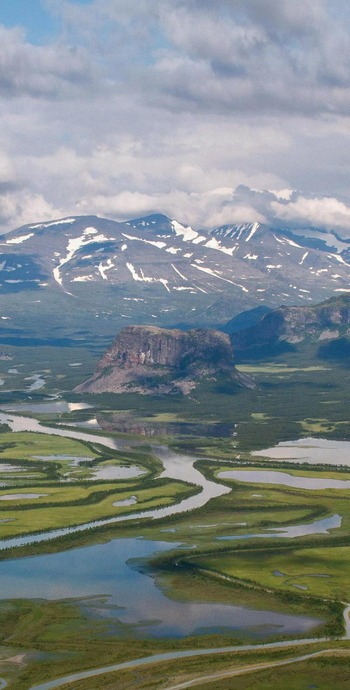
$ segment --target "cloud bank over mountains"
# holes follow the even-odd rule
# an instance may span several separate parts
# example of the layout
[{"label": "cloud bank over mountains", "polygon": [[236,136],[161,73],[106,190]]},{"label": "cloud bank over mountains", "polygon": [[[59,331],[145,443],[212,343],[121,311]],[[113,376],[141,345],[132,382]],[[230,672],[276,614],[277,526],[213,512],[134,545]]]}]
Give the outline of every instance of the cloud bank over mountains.
[{"label": "cloud bank over mountains", "polygon": [[200,227],[243,221],[259,221],[279,225],[332,227],[343,236],[350,237],[350,127],[350,8],[344,0],[216,0],[93,0],[81,4],[71,1],[45,0],[45,9],[58,23],[60,31],[36,44],[28,42],[25,27],[0,26],[0,216],[2,233],[24,223],[66,215],[94,213],[120,220],[158,211]]}]

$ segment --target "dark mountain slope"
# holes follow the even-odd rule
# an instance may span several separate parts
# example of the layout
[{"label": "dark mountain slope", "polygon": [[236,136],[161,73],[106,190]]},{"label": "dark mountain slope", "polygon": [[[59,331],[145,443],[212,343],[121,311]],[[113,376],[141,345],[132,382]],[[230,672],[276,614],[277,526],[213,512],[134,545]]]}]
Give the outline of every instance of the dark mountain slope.
[{"label": "dark mountain slope", "polygon": [[279,343],[295,344],[308,340],[319,343],[347,338],[350,336],[350,295],[344,295],[333,297],[318,305],[308,307],[292,306],[284,306],[263,316],[256,324],[239,332],[231,334],[231,342],[236,351],[244,352],[268,346],[272,347]]}]

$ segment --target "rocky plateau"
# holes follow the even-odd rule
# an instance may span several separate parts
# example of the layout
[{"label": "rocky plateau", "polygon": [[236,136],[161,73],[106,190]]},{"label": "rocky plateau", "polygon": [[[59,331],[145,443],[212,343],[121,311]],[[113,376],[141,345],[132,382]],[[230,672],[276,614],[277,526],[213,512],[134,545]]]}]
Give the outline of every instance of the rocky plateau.
[{"label": "rocky plateau", "polygon": [[239,385],[247,387],[255,387],[251,378],[238,372],[235,368],[233,351],[229,336],[222,332],[209,329],[195,329],[184,331],[177,329],[171,330],[150,326],[129,326],[122,329],[117,335],[98,363],[93,376],[74,390],[79,393],[130,392],[163,394],[168,393],[179,393],[188,394],[203,377],[214,377],[223,372],[233,385]]}]

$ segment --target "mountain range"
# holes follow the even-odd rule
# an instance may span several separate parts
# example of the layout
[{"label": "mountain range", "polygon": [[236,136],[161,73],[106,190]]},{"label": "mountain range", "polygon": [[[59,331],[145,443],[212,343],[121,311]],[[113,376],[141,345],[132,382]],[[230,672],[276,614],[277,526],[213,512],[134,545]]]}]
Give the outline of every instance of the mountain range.
[{"label": "mountain range", "polygon": [[298,305],[322,301],[328,297],[350,292],[350,240],[343,240],[334,233],[313,229],[277,229],[256,223],[223,226],[209,230],[197,230],[160,214],[123,222],[117,222],[92,216],[67,218],[24,226],[0,237],[0,311],[3,334],[11,335],[22,332],[45,336],[47,325],[55,337],[73,336],[99,333],[111,335],[127,324],[152,324],[163,327],[221,327],[231,318],[243,311],[263,306],[274,309],[282,305]]}]

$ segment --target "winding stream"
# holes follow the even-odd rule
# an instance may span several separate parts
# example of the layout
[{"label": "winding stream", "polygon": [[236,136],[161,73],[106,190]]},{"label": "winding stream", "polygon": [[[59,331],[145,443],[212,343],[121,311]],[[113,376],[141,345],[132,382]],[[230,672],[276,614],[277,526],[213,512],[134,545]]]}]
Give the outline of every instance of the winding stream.
[{"label": "winding stream", "polygon": [[[72,534],[124,521],[162,518],[190,511],[203,506],[211,499],[231,492],[230,488],[206,479],[193,465],[197,458],[173,452],[165,446],[159,446],[153,445],[153,450],[162,462],[164,470],[160,476],[182,481],[187,481],[200,487],[201,491],[197,494],[181,501],[177,504],[161,508],[109,518],[97,520],[72,527],[56,529],[39,533],[0,540],[0,550],[51,540],[68,534]],[[0,424],[6,424],[15,432],[27,431],[45,434],[56,435],[99,444],[114,450],[122,449],[126,444],[130,446],[130,441],[119,442],[107,437],[90,434],[72,429],[67,430],[44,426],[36,419],[0,412]]]}]

